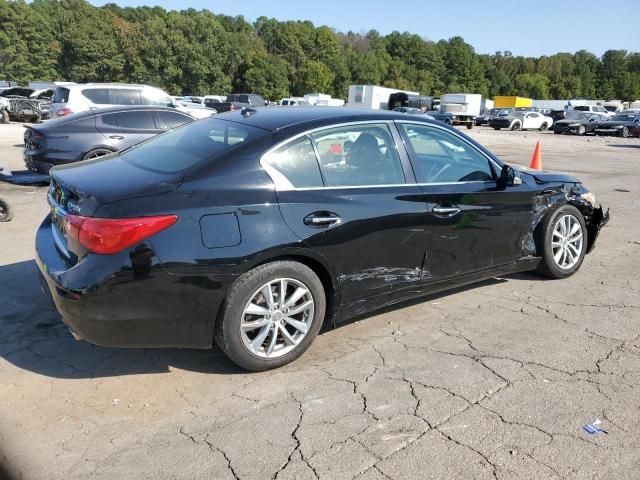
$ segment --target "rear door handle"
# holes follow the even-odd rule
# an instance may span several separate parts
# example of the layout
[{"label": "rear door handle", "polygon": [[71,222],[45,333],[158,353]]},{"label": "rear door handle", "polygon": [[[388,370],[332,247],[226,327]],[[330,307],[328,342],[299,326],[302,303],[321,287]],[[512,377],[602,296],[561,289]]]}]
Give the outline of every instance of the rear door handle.
[{"label": "rear door handle", "polygon": [[305,225],[315,228],[326,228],[340,223],[341,219],[338,215],[332,212],[322,211],[312,213],[304,217],[303,221]]},{"label": "rear door handle", "polygon": [[437,205],[431,210],[434,215],[445,217],[451,217],[455,215],[461,211],[457,206],[453,205]]},{"label": "rear door handle", "polygon": [[117,140],[121,140],[125,137],[121,135],[110,135],[109,138],[112,139]]}]

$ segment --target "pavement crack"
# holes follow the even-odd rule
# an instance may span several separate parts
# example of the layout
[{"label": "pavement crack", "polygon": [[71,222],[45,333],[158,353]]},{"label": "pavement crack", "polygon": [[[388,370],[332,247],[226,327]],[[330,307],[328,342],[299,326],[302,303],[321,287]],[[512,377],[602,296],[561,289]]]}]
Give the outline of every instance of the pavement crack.
[{"label": "pavement crack", "polygon": [[498,467],[483,453],[477,449],[467,444],[460,442],[441,430],[437,427],[434,429],[446,438],[454,443],[475,453],[481,457],[492,469],[494,479],[498,480]]}]

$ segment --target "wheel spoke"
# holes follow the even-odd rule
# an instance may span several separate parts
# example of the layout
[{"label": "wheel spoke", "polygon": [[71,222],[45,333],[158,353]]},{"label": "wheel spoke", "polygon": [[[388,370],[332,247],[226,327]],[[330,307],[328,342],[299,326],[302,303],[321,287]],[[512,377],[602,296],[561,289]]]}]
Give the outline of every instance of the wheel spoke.
[{"label": "wheel spoke", "polygon": [[306,333],[308,328],[307,324],[301,321],[294,319],[290,317],[284,317],[285,322],[292,326],[302,333]]},{"label": "wheel spoke", "polygon": [[278,329],[274,327],[271,331],[271,336],[269,344],[266,353],[268,357],[272,354],[277,342]]},{"label": "wheel spoke", "polygon": [[246,310],[245,309],[245,314],[249,314],[263,316],[270,314],[268,309],[258,305],[254,303],[250,303]]},{"label": "wheel spoke", "polygon": [[556,247],[556,248],[561,246],[562,244],[562,242],[560,242],[552,241],[552,247]]},{"label": "wheel spoke", "polygon": [[273,294],[271,286],[271,284],[268,284],[263,287],[261,291],[266,302],[270,310],[274,308],[274,301]]},{"label": "wheel spoke", "polygon": [[265,325],[260,331],[256,337],[251,341],[251,347],[254,352],[258,352],[259,349],[262,344],[270,331],[269,326]]},{"label": "wheel spoke", "polygon": [[307,309],[308,308],[313,305],[313,300],[309,300],[297,306],[296,306],[288,311],[287,315],[291,316],[295,315]]},{"label": "wheel spoke", "polygon": [[262,319],[249,322],[244,322],[241,326],[242,329],[246,331],[251,331],[269,324],[270,322],[271,321],[265,318],[262,318]]},{"label": "wheel spoke", "polygon": [[567,236],[570,237],[577,233],[580,229],[580,224],[576,222],[574,222]]},{"label": "wheel spoke", "polygon": [[308,292],[305,288],[298,287],[294,292],[289,298],[285,300],[284,305],[284,307],[288,308],[295,304],[301,298]]},{"label": "wheel spoke", "polygon": [[583,235],[581,231],[580,231],[568,239],[569,242],[571,243],[575,243],[575,242],[583,237]]},{"label": "wheel spoke", "polygon": [[556,262],[556,263],[560,265],[561,264],[561,260],[563,256],[564,249],[562,248],[560,248],[554,255],[554,259]]},{"label": "wheel spoke", "polygon": [[297,342],[291,335],[283,325],[278,325],[278,327],[285,341],[288,345],[295,345],[298,343]]},{"label": "wheel spoke", "polygon": [[282,279],[281,278],[280,283],[279,303],[281,307],[285,304],[285,301],[288,283],[286,279]]},{"label": "wheel spoke", "polygon": [[572,258],[573,256],[575,260],[575,257],[579,256],[580,250],[570,243],[567,244],[568,249],[572,254]]}]

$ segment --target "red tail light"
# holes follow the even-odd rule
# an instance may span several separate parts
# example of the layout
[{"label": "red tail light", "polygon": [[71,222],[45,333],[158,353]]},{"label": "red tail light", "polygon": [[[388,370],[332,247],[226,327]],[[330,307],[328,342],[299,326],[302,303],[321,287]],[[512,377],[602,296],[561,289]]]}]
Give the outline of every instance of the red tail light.
[{"label": "red tail light", "polygon": [[73,113],[73,112],[70,108],[66,107],[61,109],[56,112],[56,115],[60,117],[68,115]]},{"label": "red tail light", "polygon": [[68,221],[67,234],[69,238],[78,242],[94,253],[103,254],[113,254],[133,245],[175,224],[177,220],[177,215],[169,215],[120,219],[93,218],[74,215],[68,215]]}]

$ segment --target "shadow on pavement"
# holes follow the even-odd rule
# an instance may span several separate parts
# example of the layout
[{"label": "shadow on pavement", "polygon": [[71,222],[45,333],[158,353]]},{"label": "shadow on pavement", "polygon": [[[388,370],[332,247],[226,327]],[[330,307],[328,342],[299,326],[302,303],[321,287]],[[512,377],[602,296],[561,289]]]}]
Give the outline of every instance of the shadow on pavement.
[{"label": "shadow on pavement", "polygon": [[[2,308],[0,312],[0,357],[19,368],[50,377],[69,379],[84,379],[139,374],[164,373],[173,368],[203,373],[222,374],[247,373],[234,364],[215,346],[213,350],[112,348],[96,346],[86,342],[74,340],[41,288],[35,262],[31,260],[0,267],[0,285],[6,286],[2,294]],[[368,313],[338,325],[339,328],[367,318],[483,286],[506,282],[508,278],[530,281],[540,279],[533,274],[513,274],[505,278],[494,278],[463,287],[406,301]],[[332,329],[324,327],[323,332]]]},{"label": "shadow on pavement", "polygon": [[640,149],[640,143],[639,145],[629,144],[610,144],[609,147],[624,148]]}]

